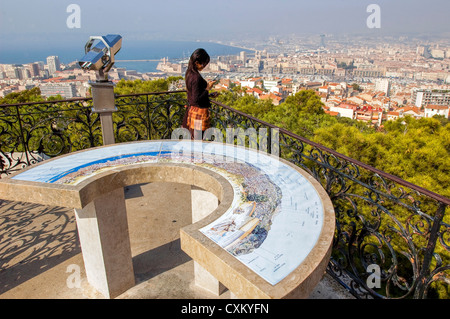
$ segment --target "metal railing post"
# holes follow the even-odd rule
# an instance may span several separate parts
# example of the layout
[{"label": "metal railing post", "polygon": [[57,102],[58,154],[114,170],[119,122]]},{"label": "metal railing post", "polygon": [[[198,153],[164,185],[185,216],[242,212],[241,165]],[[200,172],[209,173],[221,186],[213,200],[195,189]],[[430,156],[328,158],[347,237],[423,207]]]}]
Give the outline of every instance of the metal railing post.
[{"label": "metal railing post", "polygon": [[15,107],[16,111],[19,125],[20,132],[20,136],[24,150],[23,148],[24,155],[25,154],[27,166],[28,165],[30,164],[30,161],[28,153],[28,147],[27,140],[25,136],[25,132],[23,126],[19,108],[19,106],[17,106]]},{"label": "metal railing post", "polygon": [[445,214],[445,210],[446,206],[444,203],[439,203],[439,205],[436,214],[433,219],[433,222],[429,236],[422,263],[421,269],[419,275],[417,279],[417,284],[414,296],[415,299],[422,299],[426,294],[427,280],[430,273],[430,268],[438,239],[439,234],[439,230]]}]

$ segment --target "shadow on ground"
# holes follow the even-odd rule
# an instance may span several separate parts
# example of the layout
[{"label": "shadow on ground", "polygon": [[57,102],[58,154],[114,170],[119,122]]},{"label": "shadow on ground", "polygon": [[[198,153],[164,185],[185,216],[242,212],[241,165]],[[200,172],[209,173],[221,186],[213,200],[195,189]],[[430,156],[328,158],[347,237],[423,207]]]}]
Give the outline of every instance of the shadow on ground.
[{"label": "shadow on ground", "polygon": [[1,294],[46,271],[81,252],[77,235],[75,217],[72,210],[59,207],[51,207],[27,203],[0,200],[0,294]]}]

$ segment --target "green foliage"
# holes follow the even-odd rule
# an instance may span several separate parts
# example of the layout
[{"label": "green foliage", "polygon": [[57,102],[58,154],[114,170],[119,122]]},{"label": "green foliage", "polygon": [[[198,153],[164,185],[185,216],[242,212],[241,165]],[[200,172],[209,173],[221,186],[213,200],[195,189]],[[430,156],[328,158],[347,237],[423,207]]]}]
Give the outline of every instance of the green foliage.
[{"label": "green foliage", "polygon": [[316,115],[324,114],[323,105],[320,100],[319,96],[312,90],[301,90],[301,91],[292,96],[287,97],[285,101],[282,106],[286,111],[296,116],[303,116],[309,114],[318,114]]},{"label": "green foliage", "polygon": [[41,96],[41,92],[39,87],[35,87],[31,89],[18,92],[15,92],[7,94],[4,98],[0,98],[0,105],[5,104],[13,104],[31,102],[38,102],[45,101],[45,98]]},{"label": "green foliage", "polygon": [[430,118],[424,118],[417,120],[411,117],[386,122],[382,132],[360,132],[356,127],[343,125],[339,123],[327,128],[322,128],[315,131],[314,141],[326,146],[346,155],[386,172],[397,176],[410,182],[450,198],[450,166],[448,162],[450,150],[450,124],[443,125],[438,119]]},{"label": "green foliage", "polygon": [[182,77],[169,77],[166,79],[160,79],[148,81],[138,80],[131,81],[122,79],[116,85],[114,90],[116,94],[120,95],[133,94],[144,93],[161,92],[168,91],[170,83],[182,79]]},{"label": "green foliage", "polygon": [[315,128],[330,124],[329,121],[335,121],[335,119],[326,115],[323,110],[321,101],[314,91],[306,90],[298,92],[295,96],[288,97],[287,100],[276,107],[270,100],[260,100],[251,95],[241,95],[241,90],[234,90],[230,92],[221,93],[217,99],[219,101],[245,113],[303,136],[310,137]]},{"label": "green foliage", "polygon": [[353,90],[355,91],[362,92],[363,90],[357,83],[353,83],[352,86]]},{"label": "green foliage", "polygon": [[[185,93],[173,95],[147,95],[127,97],[123,99],[116,99],[116,105],[120,111],[113,113],[113,120],[116,124],[116,141],[121,142],[143,139],[158,139],[170,137],[170,129],[171,125],[180,125],[182,113],[180,111],[183,107],[185,103]],[[114,90],[116,95],[122,95],[146,93],[167,92],[172,84],[184,79],[181,77],[169,77],[166,79],[160,79],[149,81],[136,80],[132,81],[121,80],[117,84]]]}]

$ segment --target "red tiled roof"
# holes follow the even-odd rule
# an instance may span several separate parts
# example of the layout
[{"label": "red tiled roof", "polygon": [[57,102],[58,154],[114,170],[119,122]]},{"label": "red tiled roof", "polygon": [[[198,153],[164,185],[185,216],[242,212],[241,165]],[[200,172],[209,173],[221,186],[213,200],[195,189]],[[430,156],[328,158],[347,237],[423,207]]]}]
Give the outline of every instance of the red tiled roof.
[{"label": "red tiled roof", "polygon": [[330,115],[333,116],[338,116],[339,114],[339,112],[331,111],[329,111],[325,110],[325,113]]},{"label": "red tiled roof", "polygon": [[450,106],[446,105],[448,106],[434,105],[428,105],[424,108],[429,109],[437,109],[444,110],[449,109]]}]

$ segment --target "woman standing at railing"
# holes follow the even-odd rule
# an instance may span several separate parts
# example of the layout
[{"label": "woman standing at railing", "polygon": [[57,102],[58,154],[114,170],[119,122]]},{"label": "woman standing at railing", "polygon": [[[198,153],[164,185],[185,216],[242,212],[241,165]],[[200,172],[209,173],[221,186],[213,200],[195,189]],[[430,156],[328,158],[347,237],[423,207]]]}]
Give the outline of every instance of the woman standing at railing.
[{"label": "woman standing at railing", "polygon": [[187,70],[185,74],[185,78],[187,93],[187,99],[188,103],[183,121],[183,127],[189,129],[192,139],[200,139],[203,137],[194,135],[202,132],[202,136],[205,130],[210,127],[210,110],[211,104],[209,99],[210,95],[209,92],[216,82],[212,81],[208,82],[202,77],[200,73],[210,62],[210,57],[204,49],[200,48],[193,52],[190,58]]}]

